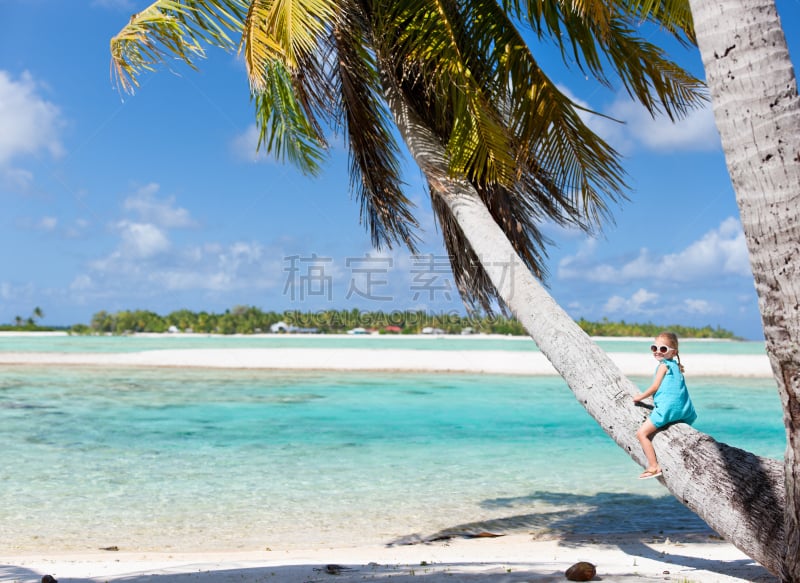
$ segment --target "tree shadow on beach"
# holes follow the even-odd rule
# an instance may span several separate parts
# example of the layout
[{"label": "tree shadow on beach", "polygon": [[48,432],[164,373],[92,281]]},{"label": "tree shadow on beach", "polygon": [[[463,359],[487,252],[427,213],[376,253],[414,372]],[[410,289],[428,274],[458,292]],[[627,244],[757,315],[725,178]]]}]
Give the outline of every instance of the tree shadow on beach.
[{"label": "tree shadow on beach", "polygon": [[[460,583],[489,583],[564,582],[564,571],[531,569],[529,565],[505,564],[501,567],[475,571],[474,565],[467,563],[440,563],[435,565],[338,565],[342,570],[336,574],[329,573],[325,565],[293,565],[242,567],[234,569],[207,571],[198,571],[188,564],[181,570],[172,570],[168,573],[136,573],[111,577],[100,575],[96,577],[58,577],[59,583],[168,583],[262,583],[266,581],[285,583],[362,583],[366,580],[389,580],[393,583],[418,583],[420,579],[434,581],[456,581]],[[39,583],[43,575],[27,569],[0,565],[0,580],[15,583]],[[614,577],[614,581],[629,581],[637,583],[650,580],[634,574]],[[662,581],[660,577],[652,581]]]},{"label": "tree shadow on beach", "polygon": [[5,581],[14,582],[33,581],[40,582],[45,573],[41,573],[24,567],[9,565],[0,563],[0,581],[7,582]]},{"label": "tree shadow on beach", "polygon": [[[778,581],[767,570],[751,559],[721,560],[680,554],[682,544],[718,542],[724,540],[700,518],[671,496],[654,497],[627,493],[601,493],[586,495],[545,492],[538,491],[523,497],[487,499],[480,506],[489,509],[515,508],[536,505],[549,509],[542,512],[515,514],[501,518],[458,525],[444,529],[427,537],[410,536],[399,539],[391,544],[409,544],[430,543],[457,538],[477,538],[515,534],[530,534],[534,540],[549,539],[557,540],[560,546],[577,548],[592,545],[603,547],[613,546],[631,556],[667,562],[683,567],[725,574],[750,581]],[[668,544],[668,550],[657,550],[651,545]],[[668,529],[658,529],[662,520],[672,526]]]},{"label": "tree shadow on beach", "polygon": [[[339,569],[331,573],[327,565],[305,564],[301,565],[257,566],[249,567],[240,565],[232,569],[202,570],[203,565],[188,564],[170,567],[169,572],[148,572],[78,577],[58,577],[59,583],[260,583],[268,581],[284,583],[362,583],[368,580],[389,580],[393,583],[418,583],[425,580],[435,583],[453,582],[464,583],[552,583],[565,581],[564,569],[551,564],[539,565],[533,560],[528,563],[503,563],[447,562],[432,564],[398,564],[380,565],[372,563],[365,565],[334,565]],[[16,583],[37,583],[41,581],[42,574],[30,569],[0,565],[0,580]],[[633,568],[629,573],[614,573],[607,581],[637,583],[663,582],[663,575],[644,575]],[[592,581],[603,581],[603,577],[597,576]]]},{"label": "tree shadow on beach", "polygon": [[[463,583],[552,583],[565,581],[565,565],[548,562],[541,562],[537,556],[526,562],[508,562],[494,561],[490,563],[471,561],[406,564],[312,564],[273,565],[255,564],[249,567],[246,562],[237,561],[235,568],[211,568],[206,564],[188,563],[171,565],[168,569],[126,573],[89,575],[102,569],[83,566],[87,575],[75,577],[64,576],[54,573],[60,583],[262,583],[270,581],[285,583],[362,583],[368,580],[389,580],[393,583],[416,583],[427,580],[433,583],[456,582]],[[622,583],[663,583],[665,576],[661,573],[645,573],[633,563],[629,570],[605,574],[601,564],[593,581],[612,581]],[[16,583],[39,583],[44,574],[28,568],[0,565],[0,580]],[[734,573],[727,569],[728,574],[749,581],[770,582],[755,570],[739,570]]]},{"label": "tree shadow on beach", "polygon": [[[610,535],[626,535],[630,539],[630,533],[642,533],[651,539],[654,533],[672,535],[686,533],[714,535],[714,531],[709,528],[704,521],[675,500],[673,496],[654,497],[634,494],[602,493],[587,495],[540,492],[535,492],[527,496],[489,499],[479,504],[482,508],[492,510],[507,509],[511,512],[515,509],[536,507],[542,510],[448,527],[427,537],[412,535],[394,541],[389,544],[411,544],[417,542],[429,542],[451,538],[475,536],[480,533],[513,534],[530,533],[536,538],[603,537]],[[669,531],[658,530],[659,518],[673,526]]]},{"label": "tree shadow on beach", "polygon": [[[530,558],[524,561],[504,562],[500,559],[472,560],[438,562],[434,560],[437,546],[448,545],[456,538],[476,539],[515,534],[529,534],[532,541],[549,539],[558,541],[559,546],[580,551],[573,555],[598,564],[598,576],[593,579],[627,583],[663,582],[667,575],[650,567],[637,567],[636,559],[676,565],[672,573],[693,581],[693,572],[703,571],[761,583],[778,581],[758,564],[749,559],[723,560],[689,554],[681,550],[684,543],[719,542],[719,538],[705,523],[670,496],[656,498],[632,494],[601,493],[589,496],[534,491],[529,497],[485,499],[480,505],[488,510],[542,507],[545,511],[514,514],[501,518],[452,526],[429,536],[410,535],[390,542],[386,546],[429,545],[432,560],[409,564],[396,557],[425,557],[424,553],[399,553],[387,564],[314,564],[270,565],[272,557],[266,556],[260,561],[236,561],[233,569],[221,564],[182,562],[148,572],[134,572],[140,568],[134,560],[126,564],[127,572],[92,574],[102,569],[84,567],[85,576],[67,577],[56,572],[44,573],[27,567],[0,565],[0,580],[16,583],[40,583],[43,575],[52,574],[61,583],[198,583],[263,583],[267,581],[286,583],[362,583],[366,580],[391,579],[392,583],[419,583],[420,579],[436,583],[451,581],[466,583],[564,582],[564,570],[574,561],[563,556],[558,562],[552,557],[537,556],[533,545]],[[630,567],[610,574],[602,563],[601,550],[614,547],[630,558]],[[657,531],[660,516],[670,516],[670,525],[681,524],[681,529]],[[331,550],[331,561],[341,560],[336,551]],[[597,550],[598,560],[592,561],[592,548]]]}]

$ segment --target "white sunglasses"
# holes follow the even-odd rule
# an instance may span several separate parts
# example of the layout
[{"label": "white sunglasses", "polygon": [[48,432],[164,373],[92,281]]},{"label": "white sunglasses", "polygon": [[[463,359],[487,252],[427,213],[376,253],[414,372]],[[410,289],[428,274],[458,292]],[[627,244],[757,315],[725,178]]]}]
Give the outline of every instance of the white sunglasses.
[{"label": "white sunglasses", "polygon": [[668,351],[673,350],[677,350],[674,348],[669,346],[663,345],[656,345],[654,344],[650,346],[650,348],[651,352],[655,353],[657,352],[662,354],[666,354]]}]

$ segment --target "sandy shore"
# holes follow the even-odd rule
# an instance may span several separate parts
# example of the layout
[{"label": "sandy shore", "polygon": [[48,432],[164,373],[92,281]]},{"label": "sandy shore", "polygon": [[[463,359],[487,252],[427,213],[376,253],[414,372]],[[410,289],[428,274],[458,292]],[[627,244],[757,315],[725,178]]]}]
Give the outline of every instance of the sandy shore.
[{"label": "sandy shore", "polygon": [[[487,373],[533,375],[556,375],[556,371],[542,353],[522,351],[376,349],[274,348],[259,349],[238,348],[226,349],[171,349],[124,353],[48,353],[0,352],[0,364],[112,366],[146,366],[292,370],[350,370],[373,371]],[[693,356],[686,364],[688,375],[701,376],[772,377],[772,372],[766,355],[736,355],[705,354]],[[654,361],[648,354],[622,353],[609,353],[610,357],[626,376],[650,376],[654,369]]]},{"label": "sandy shore", "polygon": [[528,535],[511,535],[506,537],[458,540],[420,545],[390,547],[382,546],[301,551],[272,551],[218,554],[139,554],[115,552],[65,556],[57,555],[0,556],[0,580],[21,583],[38,583],[46,573],[52,575],[61,583],[141,582],[156,583],[248,583],[265,582],[308,583],[315,582],[350,583],[385,579],[400,583],[425,581],[431,583],[457,582],[480,583],[547,581],[566,581],[566,568],[579,561],[589,561],[597,567],[596,581],[651,582],[655,581],[710,582],[775,581],[765,570],[727,543],[712,539],[687,538],[678,540],[627,537],[617,540],[534,540]]}]

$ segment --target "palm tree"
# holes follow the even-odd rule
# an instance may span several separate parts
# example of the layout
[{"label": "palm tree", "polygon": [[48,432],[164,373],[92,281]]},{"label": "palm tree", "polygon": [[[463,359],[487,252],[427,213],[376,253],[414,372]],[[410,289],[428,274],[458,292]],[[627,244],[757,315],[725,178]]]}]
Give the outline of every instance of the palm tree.
[{"label": "palm tree", "polygon": [[800,356],[797,349],[800,344],[800,207],[800,102],[797,82],[774,0],[761,0],[746,3],[735,0],[720,0],[715,2],[692,2],[698,40],[712,98],[714,113],[739,207],[758,295],[767,349],[785,413],[787,444],[784,465],[786,503],[784,509],[782,532],[775,533],[784,550],[779,562],[782,581],[800,581],[800,476],[797,469],[800,458]]},{"label": "palm tree", "polygon": [[[603,83],[611,84],[601,66],[608,63],[630,94],[652,111],[679,117],[702,98],[702,84],[666,59],[658,48],[638,37],[631,21],[655,21],[684,43],[693,43],[691,16],[687,2],[653,3],[591,1],[586,3],[413,0],[390,2],[320,0],[181,2],[162,0],[135,16],[111,42],[113,68],[123,89],[133,89],[138,74],[174,56],[193,66],[207,42],[230,50],[239,46],[246,61],[260,130],[260,146],[315,173],[326,149],[325,126],[343,127],[350,145],[352,185],[361,203],[362,215],[375,245],[404,245],[414,251],[416,226],[410,202],[402,192],[393,123],[427,179],[433,205],[451,260],[453,275],[466,304],[489,311],[494,307],[514,313],[584,406],[610,436],[640,463],[645,462],[634,433],[646,414],[631,401],[637,390],[542,287],[547,241],[539,227],[544,219],[593,231],[608,216],[608,204],[625,196],[624,175],[616,153],[581,122],[577,109],[544,74],[513,22],[526,21],[537,36],[554,39],[564,54]],[[762,525],[770,523],[782,503],[781,464],[727,446],[680,424],[656,435],[654,440],[668,489],[716,530],[769,568],[774,568],[777,545]],[[228,36],[242,34],[239,45]]]}]

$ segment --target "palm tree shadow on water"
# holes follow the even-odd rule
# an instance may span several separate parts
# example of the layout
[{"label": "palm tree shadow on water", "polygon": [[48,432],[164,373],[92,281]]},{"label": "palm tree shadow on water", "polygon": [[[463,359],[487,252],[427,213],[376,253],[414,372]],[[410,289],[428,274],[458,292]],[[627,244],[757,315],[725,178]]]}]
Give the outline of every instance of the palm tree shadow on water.
[{"label": "palm tree shadow on water", "polygon": [[[703,542],[723,540],[703,520],[680,503],[671,495],[656,497],[626,493],[598,493],[591,495],[570,494],[538,491],[524,497],[498,498],[482,501],[481,508],[497,509],[536,505],[553,508],[539,512],[513,515],[501,518],[452,526],[424,538],[417,535],[402,538],[389,544],[422,544],[458,538],[476,538],[514,534],[530,534],[533,539],[557,539],[560,545],[566,547],[584,547],[587,543],[605,546],[615,546],[630,556],[670,562],[675,565],[713,572],[736,572],[735,576],[750,581],[778,581],[766,569],[749,559],[723,561],[679,554],[680,541]],[[667,541],[677,542],[668,553],[655,549],[650,545]]]}]

